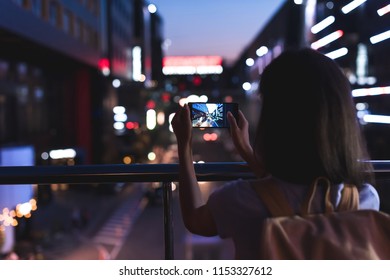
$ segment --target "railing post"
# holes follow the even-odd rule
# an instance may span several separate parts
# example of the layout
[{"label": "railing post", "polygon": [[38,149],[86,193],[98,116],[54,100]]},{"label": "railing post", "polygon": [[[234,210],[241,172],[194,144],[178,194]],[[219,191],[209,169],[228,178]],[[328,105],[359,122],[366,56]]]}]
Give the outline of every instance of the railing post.
[{"label": "railing post", "polygon": [[170,182],[164,182],[162,183],[163,191],[163,200],[164,222],[164,236],[165,254],[165,258],[166,260],[170,260],[174,259],[174,255],[173,232],[172,209],[171,201],[172,197],[172,183]]}]

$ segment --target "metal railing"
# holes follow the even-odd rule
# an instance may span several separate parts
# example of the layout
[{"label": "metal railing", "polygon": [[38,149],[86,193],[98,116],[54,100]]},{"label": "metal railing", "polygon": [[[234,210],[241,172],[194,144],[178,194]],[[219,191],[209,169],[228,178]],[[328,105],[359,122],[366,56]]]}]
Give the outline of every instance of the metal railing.
[{"label": "metal railing", "polygon": [[[143,164],[121,165],[117,165],[87,165],[65,166],[8,166],[0,167],[0,185],[69,183],[75,184],[82,183],[104,183],[127,182],[161,182],[163,189],[164,233],[165,259],[174,259],[172,212],[171,206],[172,190],[171,182],[178,182],[178,164]],[[239,178],[246,179],[254,179],[255,177],[245,162],[217,162],[209,163],[195,164],[195,169],[198,181],[225,181],[234,180]],[[390,178],[390,161],[372,161],[376,178]]]}]

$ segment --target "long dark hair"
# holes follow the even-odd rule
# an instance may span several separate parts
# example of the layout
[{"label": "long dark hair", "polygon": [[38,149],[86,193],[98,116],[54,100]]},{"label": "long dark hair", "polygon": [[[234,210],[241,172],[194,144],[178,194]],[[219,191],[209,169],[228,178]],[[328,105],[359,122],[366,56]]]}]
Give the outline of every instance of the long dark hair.
[{"label": "long dark hair", "polygon": [[365,181],[371,178],[365,176],[371,174],[372,169],[365,143],[357,118],[349,82],[339,66],[331,59],[314,50],[306,48],[299,50],[292,50],[284,52],[267,66],[262,75],[260,82],[260,90],[262,97],[262,108],[258,125],[254,146],[256,156],[262,161],[268,171],[273,175],[291,182],[300,183],[309,183],[319,176],[326,176],[334,183],[350,183],[360,186]]}]

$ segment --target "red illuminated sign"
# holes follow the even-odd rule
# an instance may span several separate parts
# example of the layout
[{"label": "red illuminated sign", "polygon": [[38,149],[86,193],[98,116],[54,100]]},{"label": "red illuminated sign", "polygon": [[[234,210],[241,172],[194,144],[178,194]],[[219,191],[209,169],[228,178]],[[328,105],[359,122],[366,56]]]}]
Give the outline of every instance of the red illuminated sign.
[{"label": "red illuminated sign", "polygon": [[165,67],[169,67],[173,66],[177,67],[184,66],[196,67],[203,66],[221,66],[222,64],[222,57],[218,56],[170,56],[168,57],[164,57],[163,60],[163,66]]},{"label": "red illuminated sign", "polygon": [[99,69],[101,70],[105,69],[109,69],[110,67],[110,63],[109,59],[105,58],[103,58],[99,60],[98,65]]},{"label": "red illuminated sign", "polygon": [[172,75],[176,74],[180,75],[203,74],[221,74],[223,70],[222,65],[223,61],[222,57],[218,56],[169,56],[163,58],[163,73],[166,75]]}]

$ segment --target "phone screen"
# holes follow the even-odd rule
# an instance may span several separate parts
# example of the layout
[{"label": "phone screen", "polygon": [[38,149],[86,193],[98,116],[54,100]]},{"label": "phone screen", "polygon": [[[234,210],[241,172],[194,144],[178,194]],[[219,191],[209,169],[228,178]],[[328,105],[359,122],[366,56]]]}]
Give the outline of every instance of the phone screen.
[{"label": "phone screen", "polygon": [[209,127],[210,128],[225,128],[229,127],[229,123],[227,119],[227,112],[231,112],[236,119],[238,114],[238,103],[188,103],[190,109],[191,115],[192,127],[203,128]]}]

